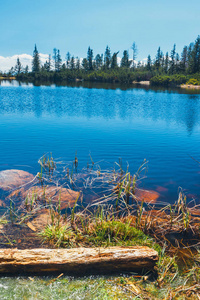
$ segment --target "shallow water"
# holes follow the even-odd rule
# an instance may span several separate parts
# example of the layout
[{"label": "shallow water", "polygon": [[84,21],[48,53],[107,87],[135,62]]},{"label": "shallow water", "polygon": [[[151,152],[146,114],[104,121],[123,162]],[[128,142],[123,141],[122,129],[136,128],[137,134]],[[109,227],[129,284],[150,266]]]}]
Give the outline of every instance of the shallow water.
[{"label": "shallow water", "polygon": [[51,152],[54,157],[66,162],[73,159],[77,150],[80,168],[87,165],[90,160],[89,153],[95,162],[101,161],[100,166],[108,168],[114,166],[114,162],[122,158],[124,169],[129,162],[129,169],[134,173],[146,157],[149,162],[147,178],[141,182],[141,186],[150,189],[157,190],[161,195],[161,200],[168,202],[173,202],[177,199],[178,187],[181,186],[185,191],[189,199],[193,198],[198,199],[200,195],[199,186],[200,171],[199,164],[193,159],[200,160],[200,94],[193,94],[180,91],[156,90],[109,85],[105,86],[98,85],[92,88],[66,86],[34,86],[30,84],[20,84],[15,81],[3,81],[0,86],[0,170],[15,168],[23,169],[36,174],[39,170],[37,161],[44,153]]},{"label": "shallow water", "polygon": [[96,277],[74,278],[64,276],[54,281],[55,277],[8,277],[0,278],[0,294],[1,300],[46,300],[69,299],[73,300],[92,299],[102,300],[103,299],[107,300],[112,299],[132,299],[132,293],[126,291],[121,288],[120,283],[120,278],[106,277]]}]

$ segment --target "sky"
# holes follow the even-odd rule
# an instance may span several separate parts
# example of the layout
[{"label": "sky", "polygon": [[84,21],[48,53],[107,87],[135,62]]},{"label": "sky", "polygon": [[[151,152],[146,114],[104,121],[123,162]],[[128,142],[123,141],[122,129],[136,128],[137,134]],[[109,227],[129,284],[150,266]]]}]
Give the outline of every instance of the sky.
[{"label": "sky", "polygon": [[123,50],[129,50],[130,57],[132,55],[131,46],[134,41],[137,45],[138,49],[138,55],[137,60],[141,60],[145,58],[150,54],[154,59],[159,45],[164,53],[171,50],[175,42],[179,54],[184,46],[195,40],[200,33],[200,0],[170,0],[166,1],[150,0],[142,0],[138,1],[132,0],[76,0],[72,1],[66,0],[5,0],[7,1],[0,0],[1,31],[0,38],[0,70],[4,69],[10,65],[16,58],[16,56],[21,55],[21,59],[27,59],[33,52],[35,42],[39,52],[45,55],[52,54],[54,48],[60,49],[63,60],[68,50],[73,56],[86,57],[88,45],[94,50],[94,54],[100,53],[104,53],[107,45],[111,48],[111,52],[120,51],[118,56],[122,56]]}]

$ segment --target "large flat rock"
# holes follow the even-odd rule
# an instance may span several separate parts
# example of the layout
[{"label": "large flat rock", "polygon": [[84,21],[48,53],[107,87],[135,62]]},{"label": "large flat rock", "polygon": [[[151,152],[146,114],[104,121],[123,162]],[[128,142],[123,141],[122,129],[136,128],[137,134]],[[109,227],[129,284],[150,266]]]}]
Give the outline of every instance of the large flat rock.
[{"label": "large flat rock", "polygon": [[120,247],[98,248],[84,248],[62,249],[34,249],[30,250],[4,249],[0,250],[0,273],[9,273],[30,272],[35,273],[64,272],[71,274],[78,274],[83,275],[87,272],[99,274],[111,272],[131,271],[144,269],[149,269],[153,268],[158,259],[158,253],[154,250],[144,246],[137,246],[133,247]]},{"label": "large flat rock", "polygon": [[10,169],[12,170],[5,170],[0,172],[0,189],[5,190],[5,191],[14,189],[24,185],[28,183],[34,179],[34,176],[26,171],[20,170]]}]

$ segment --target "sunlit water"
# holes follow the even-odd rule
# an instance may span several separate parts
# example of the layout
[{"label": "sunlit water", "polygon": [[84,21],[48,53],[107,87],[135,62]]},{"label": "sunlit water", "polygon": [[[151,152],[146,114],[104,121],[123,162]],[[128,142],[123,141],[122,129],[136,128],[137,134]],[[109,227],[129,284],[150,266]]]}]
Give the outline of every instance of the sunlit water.
[{"label": "sunlit water", "polygon": [[4,81],[0,86],[0,170],[14,168],[23,169],[35,174],[39,170],[37,162],[42,155],[52,151],[53,157],[67,162],[73,160],[76,152],[79,160],[79,167],[86,166],[90,159],[89,153],[95,162],[101,161],[101,167],[112,168],[115,162],[122,158],[124,170],[128,162],[130,171],[135,172],[145,158],[149,161],[148,166],[147,178],[141,183],[145,188],[156,190],[160,193],[163,201],[172,202],[176,200],[179,186],[184,189],[189,199],[194,196],[196,200],[200,195],[200,165],[193,159],[200,160],[200,94],[187,94],[183,91],[180,93],[176,91],[157,91],[126,87],[113,89],[108,85],[106,89],[100,85],[92,88],[63,86],[37,86],[23,84],[20,86],[15,80],[11,83]]}]

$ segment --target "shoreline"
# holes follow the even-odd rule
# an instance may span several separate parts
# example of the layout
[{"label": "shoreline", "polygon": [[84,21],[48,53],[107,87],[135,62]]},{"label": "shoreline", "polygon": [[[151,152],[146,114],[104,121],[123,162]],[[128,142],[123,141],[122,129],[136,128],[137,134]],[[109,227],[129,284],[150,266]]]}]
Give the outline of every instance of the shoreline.
[{"label": "shoreline", "polygon": [[195,89],[193,90],[197,89],[200,89],[200,85],[195,85],[187,84],[183,84],[179,86],[184,89]]}]

